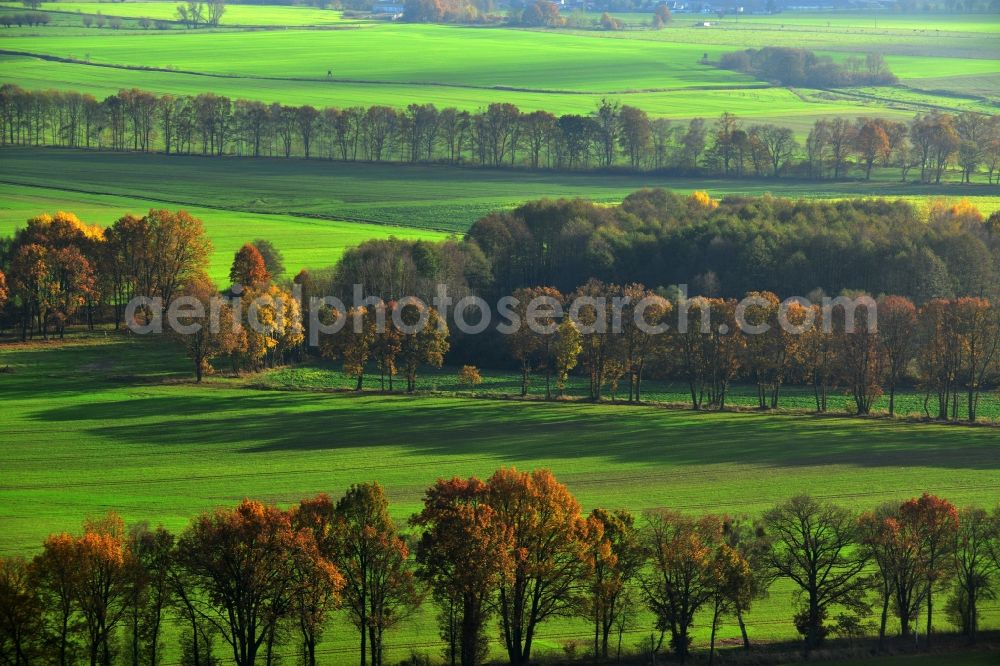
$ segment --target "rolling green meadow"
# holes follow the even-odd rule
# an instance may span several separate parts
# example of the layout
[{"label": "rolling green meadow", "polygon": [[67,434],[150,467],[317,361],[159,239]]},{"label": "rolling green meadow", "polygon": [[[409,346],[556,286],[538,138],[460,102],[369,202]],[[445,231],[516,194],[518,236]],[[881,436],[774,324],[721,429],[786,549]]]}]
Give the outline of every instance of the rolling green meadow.
[{"label": "rolling green meadow", "polygon": [[[554,113],[588,113],[606,95],[663,117],[715,116],[725,110],[764,121],[784,121],[803,131],[818,117],[834,115],[874,115],[897,118],[930,108],[989,112],[1000,93],[999,23],[995,16],[945,17],[944,22],[887,16],[876,29],[870,16],[798,17],[794,16],[726,18],[710,29],[693,27],[694,16],[681,16],[665,31],[639,29],[613,33],[581,30],[518,30],[506,28],[377,23],[346,24],[347,30],[322,29],[341,20],[338,13],[317,9],[237,6],[229,8],[220,28],[211,30],[123,31],[108,39],[108,30],[62,27],[9,29],[0,34],[2,80],[36,90],[65,86],[103,96],[125,87],[138,87],[160,93],[194,94],[208,90],[232,96],[289,104],[338,105],[431,103],[474,110],[500,98],[527,110],[545,109]],[[836,94],[781,88],[700,62],[739,48],[790,45],[815,49],[839,58],[869,50],[874,40],[902,84],[890,95],[874,97],[845,90]],[[171,3],[124,3],[106,6],[106,15],[169,17]],[[95,12],[101,3],[47,3],[56,12]],[[241,30],[237,25],[268,23],[283,30]],[[53,56],[78,62],[43,61],[33,56]]]},{"label": "rolling green meadow", "polygon": [[[224,25],[240,27],[255,26],[338,26],[357,22],[346,18],[340,11],[310,7],[266,5],[232,5],[226,8]],[[45,11],[76,15],[86,14],[112,16],[135,19],[144,18],[158,20],[177,21],[176,3],[161,0],[145,2],[119,2],[112,5],[106,2],[51,2],[44,5]],[[0,4],[3,8],[17,8],[19,4],[6,2]]]},{"label": "rolling green meadow", "polygon": [[191,203],[83,193],[60,190],[0,184],[0,235],[9,235],[29,218],[44,212],[70,211],[89,223],[105,226],[126,214],[141,215],[153,208],[175,208],[179,205],[203,221],[214,250],[210,267],[210,276],[221,284],[227,278],[232,257],[243,244],[258,238],[270,239],[279,246],[291,270],[326,267],[335,263],[344,249],[354,246],[368,239],[389,237],[437,240],[447,238],[447,233],[423,228],[354,222],[332,219],[316,219],[300,215],[243,212],[229,209],[205,208]]},{"label": "rolling green meadow", "polygon": [[[31,554],[48,533],[77,529],[82,517],[117,509],[128,522],[147,521],[179,531],[197,511],[235,503],[247,495],[283,505],[322,491],[337,497],[350,483],[373,478],[385,485],[394,517],[403,522],[418,508],[423,489],[439,477],[487,475],[500,466],[551,469],[588,509],[598,506],[641,510],[665,506],[692,513],[715,512],[755,515],[792,494],[803,492],[859,509],[933,490],[958,504],[992,505],[1000,501],[1000,440],[992,427],[969,428],[883,420],[744,413],[699,413],[646,406],[542,403],[463,397],[444,391],[413,397],[379,394],[254,388],[258,378],[214,378],[196,387],[181,351],[156,340],[99,333],[60,343],[9,344],[0,349],[0,385],[4,394],[5,472],[0,488],[0,553]],[[780,582],[747,619],[753,639],[792,638],[788,585]],[[428,607],[389,636],[389,654],[396,660],[415,650],[436,654],[433,612]],[[567,618],[546,624],[539,638],[542,655],[558,656],[567,641],[587,639],[587,625]],[[340,662],[353,652],[353,634],[340,628],[332,631],[320,654]],[[984,608],[985,621],[1000,616],[1000,607],[991,601]],[[626,634],[628,648],[645,638],[645,628]],[[725,626],[720,637],[728,641],[739,636],[735,627]],[[706,640],[704,623],[698,623],[696,646]]]},{"label": "rolling green meadow", "polygon": [[[960,505],[1000,505],[1000,392],[992,387],[981,396],[980,426],[923,423],[924,393],[906,386],[897,397],[900,418],[888,419],[883,398],[868,418],[851,417],[848,394],[831,395],[829,416],[812,415],[813,393],[798,385],[785,388],[780,411],[755,411],[756,387],[734,385],[726,412],[686,410],[687,389],[680,381],[645,380],[643,406],[588,402],[585,376],[571,376],[566,400],[542,401],[544,377],[533,378],[528,401],[516,399],[520,377],[509,369],[482,368],[483,383],[473,390],[459,384],[454,366],[421,372],[415,396],[383,391],[371,372],[359,393],[337,363],[315,359],[235,377],[221,358],[216,373],[197,385],[183,351],[168,340],[124,335],[100,325],[95,332],[73,327],[65,340],[21,342],[0,329],[0,557],[35,554],[47,534],[78,530],[83,518],[117,510],[127,520],[183,530],[195,514],[251,497],[284,507],[319,492],[338,497],[353,483],[376,480],[386,487],[392,515],[402,526],[420,506],[424,490],[438,478],[488,476],[499,467],[550,468],[588,510],[597,507],[757,516],[780,501],[802,492],[861,511],[930,491]],[[1000,105],[1000,14],[806,12],[722,17],[678,13],[665,30],[651,30],[647,13],[621,13],[626,29],[612,33],[591,28],[601,14],[588,14],[571,29],[415,24],[375,20],[317,7],[230,4],[219,27],[190,29],[175,21],[177,2],[58,2],[39,7],[53,16],[50,26],[0,28],[0,82],[34,90],[80,91],[102,98],[128,88],[178,96],[212,92],[230,97],[317,107],[426,104],[475,111],[497,101],[556,114],[592,114],[604,97],[677,121],[732,112],[748,123],[774,123],[791,128],[801,143],[816,119],[868,116],[905,121],[928,111],[995,113]],[[36,214],[68,211],[97,226],[155,208],[182,209],[201,219],[213,247],[208,276],[226,285],[233,256],[249,240],[268,239],[282,252],[287,274],[334,265],[346,249],[373,238],[457,240],[482,216],[538,199],[582,198],[609,205],[644,187],[715,196],[768,194],[796,199],[891,198],[909,201],[919,208],[968,200],[986,216],[1000,210],[1000,185],[986,184],[982,170],[966,185],[951,170],[941,184],[900,182],[899,169],[876,167],[870,181],[665,176],[655,172],[495,169],[423,164],[177,155],[3,145],[0,149],[0,238],[10,236]],[[726,52],[765,46],[802,47],[842,61],[877,49],[900,80],[898,85],[827,90],[784,87],[711,65]],[[795,640],[791,585],[780,580],[747,617],[752,641]],[[421,653],[441,660],[435,612],[431,601],[387,637],[387,664]],[[542,626],[536,655],[542,660],[564,659],[593,629],[580,618],[556,618]],[[319,650],[323,664],[356,662],[355,631],[338,615]],[[937,666],[940,655],[829,662],[845,666]],[[652,617],[644,609],[637,627],[626,631],[624,646],[632,651],[649,638]],[[81,17],[99,13],[126,19],[120,30],[84,28]],[[998,655],[973,653],[947,659],[956,666],[1000,666]],[[981,604],[985,627],[1000,628],[1000,600]],[[164,666],[180,664],[174,625],[170,625]],[[724,647],[738,646],[738,628],[726,623],[718,638]],[[708,647],[705,614],[696,622],[695,649]],[[159,30],[140,28],[141,18],[170,21]],[[26,11],[20,3],[0,2],[0,14]],[[502,642],[491,632],[491,656],[502,660]],[[298,663],[289,644],[283,664]]]},{"label": "rolling green meadow", "polygon": [[[36,196],[43,211],[53,209],[53,198],[66,210],[95,210],[90,223],[110,224],[115,214],[90,207],[105,195],[145,201],[135,205],[140,212],[154,205],[203,209],[205,201],[222,210],[303,217],[317,216],[387,225],[380,233],[403,235],[396,227],[412,227],[461,235],[479,218],[495,210],[512,208],[530,199],[583,197],[601,203],[617,203],[630,193],[645,187],[664,187],[681,192],[708,191],[712,196],[769,194],[794,198],[886,197],[906,199],[920,208],[935,200],[954,202],[967,199],[987,215],[1000,208],[1000,189],[982,183],[930,185],[915,183],[902,184],[890,173],[876,180],[851,182],[694,178],[671,178],[647,174],[599,174],[455,168],[446,166],[332,162],[320,160],[281,160],[209,159],[191,156],[162,157],[127,153],[89,152],[56,149],[34,150],[0,148],[0,191],[19,204],[0,209],[0,233],[8,233],[23,224]],[[214,221],[226,214],[206,212],[210,234]],[[285,235],[272,239],[284,251]],[[244,225],[236,225],[248,234],[257,233]],[[302,263],[306,267],[316,267],[312,260]]]},{"label": "rolling green meadow", "polygon": [[[209,84],[205,77],[197,74],[100,67],[74,63],[57,63],[24,56],[0,54],[4,79],[30,89],[72,89],[103,97],[132,86],[162,94],[196,94],[208,90],[238,98],[319,106],[335,104],[345,107],[379,102],[401,107],[414,103],[431,103],[468,110],[481,108],[498,99],[508,101],[527,111],[542,109],[560,113],[589,114],[608,93],[553,91],[523,89],[507,90],[461,85],[424,85],[417,83],[356,81],[328,81],[317,78],[308,79],[254,78],[251,85],[241,77],[211,77]],[[681,119],[693,117],[693,109],[706,116],[718,116],[726,110],[764,122],[783,122],[804,135],[816,119],[840,115],[873,115],[899,120],[913,117],[913,108],[895,109],[873,100],[849,96],[824,94],[762,87],[755,82],[739,86],[704,90],[693,87],[613,94],[613,98],[638,106],[657,116]],[[980,102],[963,98],[947,98],[945,108],[980,107]],[[319,73],[312,76],[318,77],[326,71],[326,65],[320,65]]]}]

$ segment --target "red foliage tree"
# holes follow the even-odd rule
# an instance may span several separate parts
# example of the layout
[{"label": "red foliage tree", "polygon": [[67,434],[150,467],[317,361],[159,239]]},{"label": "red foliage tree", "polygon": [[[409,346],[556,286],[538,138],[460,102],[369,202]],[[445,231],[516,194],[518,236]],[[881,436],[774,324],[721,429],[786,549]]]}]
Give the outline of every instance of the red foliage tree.
[{"label": "red foliage tree", "polygon": [[247,243],[237,251],[229,274],[230,280],[233,285],[239,284],[245,289],[255,288],[268,282],[271,277],[266,267],[265,261],[259,250],[253,244]]},{"label": "red foliage tree", "polygon": [[474,477],[467,479],[440,480],[425,493],[423,510],[410,521],[424,530],[417,548],[417,561],[420,566],[420,576],[431,584],[435,597],[443,612],[440,617],[441,633],[447,643],[450,662],[455,663],[457,657],[462,666],[472,666],[483,661],[486,655],[487,641],[484,631],[488,619],[494,610],[492,600],[494,591],[501,582],[509,582],[513,569],[513,528],[499,520],[499,516],[487,502],[488,485]]},{"label": "red foliage tree", "polygon": [[902,505],[900,512],[902,519],[910,523],[915,531],[920,545],[920,564],[925,576],[925,594],[927,610],[927,621],[926,632],[928,643],[933,630],[933,593],[942,588],[953,575],[953,556],[955,545],[955,539],[959,526],[959,516],[957,508],[947,500],[925,492],[921,497],[909,500]]}]

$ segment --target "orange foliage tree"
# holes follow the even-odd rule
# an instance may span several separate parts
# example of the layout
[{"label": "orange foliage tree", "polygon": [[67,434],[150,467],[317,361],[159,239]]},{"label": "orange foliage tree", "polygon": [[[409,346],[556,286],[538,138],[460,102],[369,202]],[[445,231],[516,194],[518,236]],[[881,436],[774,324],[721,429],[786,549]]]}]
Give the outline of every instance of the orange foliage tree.
[{"label": "orange foliage tree", "polygon": [[906,515],[898,505],[887,505],[876,510],[864,513],[859,519],[861,545],[878,570],[879,585],[882,604],[879,633],[879,643],[884,643],[889,607],[894,609],[900,624],[900,632],[903,637],[909,637],[925,596],[924,575],[920,554],[920,536],[910,515]]},{"label": "orange foliage tree", "polygon": [[932,392],[937,399],[937,418],[944,420],[948,419],[950,402],[957,417],[957,388],[963,350],[957,328],[954,309],[951,302],[943,299],[934,299],[924,304],[920,311],[918,336],[919,344],[917,360],[920,376],[920,381],[927,393],[924,410],[928,413],[927,403]]},{"label": "orange foliage tree", "polygon": [[641,400],[641,384],[646,367],[655,355],[663,351],[665,335],[652,333],[653,328],[664,324],[672,309],[672,305],[664,298],[645,288],[643,284],[633,283],[623,287],[624,300],[621,310],[621,354],[623,358],[624,367],[629,379],[628,402],[637,402]]},{"label": "orange foliage tree", "polygon": [[498,515],[488,503],[488,487],[483,481],[473,477],[467,480],[462,479],[440,480],[425,493],[423,510],[412,518],[411,523],[423,530],[417,548],[417,559],[420,577],[430,584],[436,601],[442,610],[439,619],[441,634],[447,645],[446,657],[451,664],[460,663],[464,666],[473,666],[484,661],[488,651],[488,642],[485,630],[488,619],[494,611],[493,594],[501,582],[509,582],[514,566],[513,528],[500,520]]},{"label": "orange foliage tree", "polygon": [[904,377],[908,366],[916,351],[917,310],[914,304],[907,298],[898,296],[887,296],[879,299],[878,308],[879,341],[884,361],[884,367],[889,399],[889,416],[895,415],[895,395],[898,384]]},{"label": "orange foliage tree", "polygon": [[[559,291],[552,287],[517,288],[511,296],[517,301],[511,312],[519,319],[519,324],[510,333],[502,336],[509,353],[519,363],[521,374],[521,396],[527,395],[531,371],[537,362],[547,363],[548,359],[545,351],[549,346],[557,325],[552,308],[555,305],[561,306],[564,297]],[[527,325],[530,313],[535,324],[531,326]]]},{"label": "orange foliage tree", "polygon": [[608,658],[610,633],[629,610],[626,606],[629,602],[626,598],[629,587],[638,574],[646,559],[644,548],[634,524],[634,518],[627,510],[612,511],[597,508],[588,515],[584,555],[586,576],[584,580],[585,606],[594,627],[594,653],[604,659]]},{"label": "orange foliage tree", "polygon": [[[277,625],[291,616],[293,602],[301,587],[314,583],[296,575],[295,564],[309,558],[315,558],[315,544],[311,533],[305,530],[295,531],[287,513],[256,501],[245,500],[234,509],[220,509],[197,517],[178,540],[176,555],[178,564],[189,576],[189,595],[201,606],[199,613],[210,618],[232,650],[233,658],[237,666],[253,666],[262,647],[271,655]],[[321,567],[312,570],[316,575],[326,570]]]},{"label": "orange foliage tree", "polygon": [[996,373],[995,363],[1000,349],[1000,308],[993,307],[986,298],[963,297],[954,302],[953,307],[955,311],[955,333],[959,338],[964,352],[959,378],[964,383],[967,396],[967,417],[969,422],[975,422],[977,418],[977,408],[981,390]]},{"label": "orange foliage tree", "polygon": [[375,321],[379,321],[379,312],[384,320],[384,325],[380,329],[375,329],[376,335],[371,345],[371,355],[375,362],[380,374],[380,386],[384,391],[386,387],[385,380],[388,375],[388,389],[393,391],[393,377],[398,374],[397,360],[402,350],[402,333],[388,313],[395,307],[394,301],[388,304],[377,304],[369,307],[369,311],[377,316]]},{"label": "orange foliage tree", "polygon": [[115,307],[116,325],[122,322],[126,304],[135,296],[161,299],[165,306],[169,304],[177,291],[194,278],[207,270],[212,247],[205,234],[202,222],[183,211],[150,210],[144,217],[128,215],[118,219],[104,233],[104,243],[101,249],[102,276],[106,290]]},{"label": "orange foliage tree", "polygon": [[182,295],[192,298],[202,309],[201,316],[194,314],[180,314],[176,321],[183,328],[171,331],[174,337],[179,341],[194,364],[196,381],[201,382],[203,375],[212,371],[211,359],[224,354],[231,354],[245,347],[246,333],[235,319],[232,308],[224,303],[217,307],[217,318],[212,320],[212,300],[220,297],[216,289],[206,275],[195,276],[184,288]]},{"label": "orange foliage tree", "polygon": [[723,615],[738,613],[740,609],[749,607],[754,589],[754,574],[748,561],[739,550],[723,542],[716,549],[708,566],[708,579],[712,616],[710,638],[709,666],[714,664],[716,637]]},{"label": "orange foliage tree", "polygon": [[[833,310],[834,330],[838,335],[840,344],[840,358],[844,379],[850,389],[858,414],[869,414],[875,402],[882,394],[882,384],[885,364],[878,326],[868,307],[859,307],[852,312],[848,309],[837,309]],[[853,332],[849,329],[853,319]]]},{"label": "orange foliage tree", "polygon": [[335,555],[333,538],[334,518],[334,506],[328,495],[322,494],[312,498],[304,499],[290,511],[292,527],[299,533],[300,556],[293,559],[293,575],[298,583],[293,596],[293,605],[304,650],[305,666],[316,666],[316,647],[322,637],[330,612],[340,606],[345,581],[334,561]]},{"label": "orange foliage tree", "polygon": [[670,632],[670,647],[683,664],[689,654],[691,639],[690,632],[697,612],[714,595],[711,567],[715,553],[722,540],[722,521],[716,516],[707,516],[700,519],[691,518],[669,510],[662,509],[646,512],[645,540],[652,566],[650,571],[641,578],[641,585],[647,604],[656,617],[658,629]]},{"label": "orange foliage tree", "polygon": [[47,338],[49,329],[54,326],[61,337],[64,333],[66,324],[83,306],[92,306],[98,299],[99,292],[95,267],[103,232],[100,228],[86,225],[73,214],[60,212],[54,216],[43,215],[30,219],[25,227],[16,233],[12,247],[11,280],[14,294],[19,298],[22,308],[22,339],[27,337],[29,322],[34,320],[38,332]]},{"label": "orange foliage tree", "polygon": [[[356,379],[356,390],[362,390],[366,367],[377,339],[377,315],[375,307],[352,307],[346,314],[346,321],[342,329],[334,335],[324,336],[320,347],[322,356],[331,359],[342,359],[344,374]],[[331,318],[337,316],[334,310],[325,313]]]},{"label": "orange foliage tree", "polygon": [[488,501],[501,523],[513,527],[513,573],[509,578],[501,580],[499,587],[500,624],[505,647],[511,664],[524,664],[530,661],[533,642],[539,624],[552,617],[568,611],[572,603],[572,594],[582,573],[584,540],[587,525],[580,515],[580,505],[565,486],[557,481],[550,471],[521,472],[513,468],[503,468],[494,473],[488,481]]},{"label": "orange foliage tree", "polygon": [[114,513],[109,513],[104,518],[84,521],[84,534],[77,540],[75,557],[76,579],[75,601],[83,618],[87,634],[91,666],[111,666],[113,633],[127,611],[127,600],[131,586],[132,555],[129,549],[122,518]]},{"label": "orange foliage tree", "polygon": [[422,316],[426,316],[425,324],[418,327],[416,331],[411,332],[401,328],[400,350],[399,355],[407,385],[407,392],[412,393],[416,387],[417,371],[421,365],[428,365],[439,369],[443,364],[445,355],[450,347],[448,339],[449,333],[447,324],[434,308],[415,304],[402,306],[400,318],[404,326],[417,326]]},{"label": "orange foliage tree", "polygon": [[234,285],[240,284],[246,289],[253,289],[268,282],[272,278],[266,267],[264,257],[255,245],[247,243],[238,250],[234,258],[229,274],[230,282]]}]

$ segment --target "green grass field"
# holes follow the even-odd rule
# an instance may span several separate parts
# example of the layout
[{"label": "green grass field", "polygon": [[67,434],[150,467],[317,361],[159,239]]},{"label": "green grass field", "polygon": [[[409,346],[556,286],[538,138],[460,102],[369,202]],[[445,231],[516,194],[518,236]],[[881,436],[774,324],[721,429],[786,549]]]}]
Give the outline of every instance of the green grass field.
[{"label": "green grass field", "polygon": [[[919,15],[907,14],[891,16],[856,13],[830,12],[824,13],[786,12],[779,15],[750,15],[718,17],[676,14],[672,25],[660,31],[648,30],[650,14],[625,15],[624,22],[637,30],[599,33],[605,37],[655,40],[726,45],[745,48],[758,48],[764,46],[787,46],[845,53],[870,51],[874,42],[885,55],[927,55],[977,59],[994,57],[989,51],[981,48],[995,43],[999,20],[995,14],[961,15]],[[707,20],[713,24],[708,28],[695,25]]]},{"label": "green grass field", "polygon": [[[543,90],[606,93],[618,90],[669,89],[692,87],[733,87],[754,81],[747,76],[699,64],[703,51],[696,45],[620,40],[597,41],[589,37],[567,34],[430,25],[381,25],[366,29],[346,31],[285,30],[281,31],[200,33],[196,31],[145,35],[126,34],[109,39],[101,33],[72,39],[10,36],[3,40],[4,48],[89,60],[94,63],[170,68],[215,74],[323,80],[329,68],[336,78],[350,80],[487,87],[502,86]],[[264,50],[270,55],[266,60],[255,57]],[[628,77],[623,80],[623,68],[628,68]]]},{"label": "green grass field", "polygon": [[[525,201],[542,198],[581,197],[613,204],[642,187],[663,187],[685,192],[705,189],[718,198],[727,194],[771,194],[796,198],[842,198],[854,196],[876,196],[907,199],[920,207],[935,199],[954,200],[965,198],[977,205],[984,214],[1000,209],[1000,190],[982,183],[935,186],[897,182],[895,174],[869,182],[827,182],[784,180],[744,180],[667,178],[650,174],[620,175],[494,170],[432,166],[270,159],[210,158],[60,150],[1,149],[0,156],[0,194],[16,195],[21,203],[11,213],[0,209],[0,234],[11,232],[32,208],[32,197],[43,197],[35,208],[53,207],[43,199],[56,196],[71,207],[78,192],[101,193],[137,199],[153,199],[175,207],[201,208],[203,202],[231,211],[293,215],[313,215],[463,233],[478,218],[494,210],[511,208]],[[14,184],[35,186],[27,190]]]},{"label": "green grass field", "polygon": [[[423,489],[441,475],[487,475],[501,465],[551,468],[585,506],[627,507],[634,511],[663,506],[696,513],[707,511],[756,514],[793,493],[808,492],[858,509],[932,490],[960,504],[995,505],[1000,499],[1000,440],[994,430],[837,418],[673,411],[647,407],[482,400],[442,396],[414,397],[251,390],[231,380],[213,380],[201,387],[188,383],[187,362],[177,351],[148,340],[98,335],[66,343],[10,344],[0,348],[0,387],[5,399],[0,424],[5,434],[4,473],[0,491],[0,555],[31,554],[51,531],[74,530],[85,515],[116,509],[129,521],[146,520],[180,530],[194,513],[251,496],[284,505],[316,491],[337,495],[352,482],[375,478],[387,487],[394,517],[403,520],[416,509]],[[754,639],[791,638],[790,587],[781,583],[749,618]],[[432,611],[428,608],[389,637],[394,661],[416,649],[437,653]],[[563,641],[586,638],[586,625],[574,619],[547,624],[540,638],[541,653],[560,654]],[[351,660],[353,636],[340,627],[322,648],[326,658],[339,663]],[[625,637],[630,648],[649,631],[644,626]],[[996,623],[997,605],[990,604],[985,622]],[[723,639],[735,638],[737,629],[726,626]]]},{"label": "green grass field", "polygon": [[[253,387],[283,390],[353,390],[356,384],[355,379],[344,376],[339,365],[326,361],[315,361],[305,365],[269,370],[249,380]],[[416,380],[419,391],[452,393],[487,398],[520,396],[521,374],[512,370],[481,369],[482,383],[474,387],[463,386],[458,381],[458,368],[445,366],[441,369],[428,369]],[[688,386],[681,380],[659,380],[646,377],[642,384],[642,399],[649,403],[685,409],[691,404]],[[810,412],[816,410],[812,388],[794,385],[782,387],[780,410]],[[915,389],[901,387],[896,396],[896,410],[900,417],[923,418],[925,394]],[[758,402],[756,385],[736,383],[730,389],[725,403],[735,409],[756,409]],[[1000,391],[981,393],[979,408],[980,420],[1000,423]],[[852,398],[845,389],[834,389],[828,397],[828,406],[831,413],[852,414],[856,409]],[[565,394],[569,399],[586,400],[590,394],[587,377],[571,376]],[[528,395],[537,398],[545,396],[545,376],[536,372],[530,379]],[[615,397],[609,389],[605,390],[605,399],[619,402],[627,399],[627,378],[621,382]],[[365,389],[380,390],[383,384],[373,367],[364,380]],[[873,405],[873,414],[884,415],[888,413],[888,396],[883,396]],[[931,413],[935,413],[936,403],[932,398],[927,405]]]},{"label": "green grass field", "polygon": [[[590,114],[607,93],[529,91],[470,87],[425,85],[418,83],[376,83],[278,79],[208,78],[196,74],[122,69],[52,62],[29,57],[0,55],[0,80],[36,90],[56,89],[81,91],[102,98],[133,86],[159,94],[197,94],[209,90],[235,98],[256,99],[261,101],[336,107],[365,106],[378,103],[402,107],[412,103],[427,103],[473,111],[499,99],[515,104],[524,111],[547,110],[556,113]],[[892,109],[882,101],[810,91],[793,91],[783,88],[744,87],[713,90],[683,88],[653,92],[623,92],[609,96],[618,101],[637,106],[656,116],[685,119],[698,115],[713,118],[728,110],[754,122],[774,122],[789,126],[803,138],[816,119],[842,115],[853,117],[864,115],[908,121],[914,112],[907,103]],[[945,102],[948,108],[957,110],[976,101],[948,98]]]},{"label": "green grass field", "polygon": [[[45,54],[85,61],[92,65],[42,61],[29,57],[0,56],[3,80],[31,88],[72,88],[103,96],[132,85],[161,93],[192,94],[209,90],[229,95],[293,104],[335,105],[432,103],[474,110],[501,97],[527,110],[544,109],[557,113],[590,113],[602,96],[611,96],[661,117],[717,116],[723,109],[764,121],[784,122],[803,134],[816,118],[833,115],[879,115],[904,119],[929,108],[991,112],[1000,93],[1000,39],[996,36],[1000,23],[992,16],[946,21],[946,32],[933,27],[934,19],[908,19],[877,30],[863,26],[869,17],[832,17],[830,26],[816,25],[811,17],[793,23],[794,16],[729,19],[710,29],[692,27],[693,16],[683,16],[664,31],[634,30],[617,33],[374,23],[347,30],[302,29],[298,23],[318,15],[338,23],[339,14],[317,9],[234,6],[228,19],[286,26],[288,30],[181,30],[115,33],[105,30],[58,32],[65,28],[11,29],[0,34],[0,48],[16,53]],[[700,62],[737,48],[794,44],[840,57],[872,49],[873,39],[905,86],[875,98],[851,94],[829,95],[809,90],[790,91]],[[108,4],[131,17],[149,7],[159,13],[173,10],[169,3]],[[46,5],[62,12],[91,11],[103,3],[57,3]],[[99,64],[133,69],[94,67]]]},{"label": "green grass field", "polygon": [[[258,238],[268,238],[283,251],[288,270],[294,273],[303,268],[320,268],[334,264],[345,248],[357,245],[367,239],[393,236],[404,238],[444,239],[445,233],[423,229],[300,217],[277,214],[262,214],[207,208],[195,205],[184,205],[184,209],[203,220],[214,248],[209,275],[221,285],[227,278],[233,254],[245,243]],[[124,214],[143,214],[151,208],[177,208],[171,203],[124,197],[63,192],[38,188],[12,186],[0,184],[0,235],[10,235],[29,218],[44,212],[71,211],[87,222],[107,226]]]},{"label": "green grass field", "polygon": [[[800,491],[860,509],[930,491],[961,504],[1000,504],[1000,438],[995,427],[957,427],[898,420],[807,416],[813,397],[803,388],[787,387],[781,413],[700,413],[665,407],[495,399],[519,389],[514,373],[484,369],[484,383],[471,393],[457,385],[454,367],[422,374],[417,397],[341,391],[348,383],[335,365],[321,361],[240,378],[215,376],[196,386],[184,355],[165,342],[100,331],[56,343],[0,341],[0,556],[33,554],[49,532],[78,529],[83,517],[117,509],[128,522],[146,521],[180,531],[195,513],[253,497],[284,505],[320,491],[337,496],[353,482],[377,479],[387,487],[394,517],[402,522],[418,508],[422,491],[439,476],[488,475],[500,465],[552,469],[588,509],[597,507],[757,514]],[[345,19],[339,11],[287,6],[230,5],[218,29],[139,30],[137,18],[174,19],[176,2],[57,2],[42,5],[54,17],[50,27],[0,29],[0,81],[35,89],[77,90],[102,97],[133,86],[161,94],[217,94],[293,105],[338,106],[426,103],[474,110],[496,100],[561,113],[592,113],[603,96],[676,120],[733,112],[750,122],[772,122],[791,127],[801,139],[817,118],[866,115],[905,120],[926,109],[996,113],[1000,99],[1000,17],[993,15],[787,14],[722,18],[679,14],[666,30],[649,30],[649,14],[623,14],[631,29],[615,32],[396,24]],[[268,238],[283,252],[288,272],[332,265],[346,248],[375,237],[442,239],[462,232],[486,213],[545,197],[581,197],[612,205],[639,188],[830,199],[861,196],[899,197],[925,208],[932,200],[971,200],[985,215],[1000,209],[1000,187],[984,185],[898,183],[898,172],[877,172],[872,182],[688,179],[652,175],[542,172],[301,160],[185,157],[73,150],[0,148],[0,236],[9,235],[32,215],[64,209],[100,226],[153,207],[182,208],[203,219],[214,246],[210,275],[224,283],[234,250],[253,238]],[[821,91],[786,89],[699,62],[734,50],[764,46],[802,46],[840,59],[877,49],[902,81],[897,87]],[[791,586],[780,581],[748,618],[752,640],[793,639]],[[440,656],[431,603],[389,635],[388,662],[396,663],[415,652]],[[543,626],[535,658],[562,658],[566,642],[588,640],[588,626],[578,619],[559,619]],[[339,617],[319,651],[323,664],[355,662],[354,634]],[[647,400],[677,405],[687,398],[678,382],[650,381],[645,386]],[[940,656],[837,662],[841,666],[937,666]],[[127,17],[120,31],[82,27],[80,13]],[[999,666],[996,654],[947,658],[954,666]],[[923,395],[907,390],[898,398],[901,414],[920,414]],[[624,640],[630,650],[649,635],[651,620],[646,615]],[[982,398],[983,419],[1000,420],[1000,393]],[[1000,601],[984,607],[984,625],[1000,629]],[[730,403],[750,407],[754,389],[736,385]],[[164,666],[180,662],[172,625]],[[838,394],[830,400],[833,411],[847,411],[850,397]],[[739,630],[726,625],[719,640],[733,646]],[[696,648],[707,642],[704,618],[699,618]],[[44,60],[24,53],[78,59],[81,64]],[[23,12],[21,4],[2,2],[0,12]],[[569,395],[581,397],[583,381],[574,377]],[[530,393],[544,391],[540,376]]]},{"label": "green grass field", "polygon": [[[341,12],[310,7],[231,4],[227,6],[223,17],[222,26],[319,26],[342,25],[355,22],[343,17]],[[106,16],[117,16],[125,18],[144,18],[173,21],[177,19],[177,3],[157,1],[113,2],[47,2],[40,8],[46,11],[79,14],[94,14],[101,13]],[[2,7],[23,7],[18,3],[1,3]]]}]

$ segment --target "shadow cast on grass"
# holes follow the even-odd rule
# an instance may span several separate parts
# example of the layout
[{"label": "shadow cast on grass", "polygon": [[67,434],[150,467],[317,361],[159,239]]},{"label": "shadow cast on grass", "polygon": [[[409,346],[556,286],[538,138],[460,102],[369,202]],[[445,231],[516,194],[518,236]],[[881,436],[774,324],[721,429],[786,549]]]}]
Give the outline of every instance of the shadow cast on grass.
[{"label": "shadow cast on grass", "polygon": [[859,419],[737,413],[698,413],[638,407],[371,395],[265,392],[173,386],[152,388],[148,397],[42,408],[32,413],[33,420],[60,424],[61,429],[80,429],[111,441],[150,446],[221,445],[241,453],[331,451],[392,446],[429,456],[489,455],[516,464],[543,459],[601,458],[620,463],[691,465],[738,463],[772,466],[852,465],[862,467],[927,467],[949,469],[1000,469],[1000,439],[995,430]]}]

